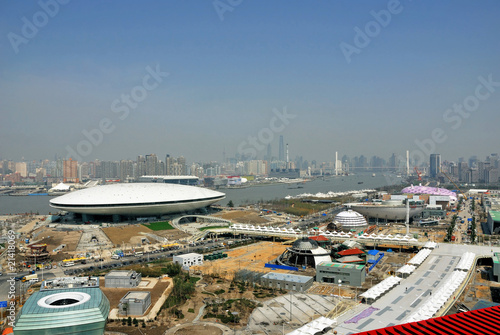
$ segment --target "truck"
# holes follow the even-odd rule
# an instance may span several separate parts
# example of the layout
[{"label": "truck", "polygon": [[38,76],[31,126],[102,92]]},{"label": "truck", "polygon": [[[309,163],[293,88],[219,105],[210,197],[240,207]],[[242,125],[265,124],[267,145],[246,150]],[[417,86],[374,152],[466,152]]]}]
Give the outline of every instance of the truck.
[{"label": "truck", "polygon": [[111,257],[111,259],[113,259],[117,260],[121,258],[122,257],[118,254],[113,254]]},{"label": "truck", "polygon": [[36,274],[32,274],[24,276],[21,280],[22,282],[31,281],[38,281],[38,275]]}]

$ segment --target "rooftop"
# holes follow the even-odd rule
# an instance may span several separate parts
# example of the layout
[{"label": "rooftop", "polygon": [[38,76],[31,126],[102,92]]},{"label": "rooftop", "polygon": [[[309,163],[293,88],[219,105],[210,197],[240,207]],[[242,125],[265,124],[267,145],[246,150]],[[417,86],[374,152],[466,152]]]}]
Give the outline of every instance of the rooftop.
[{"label": "rooftop", "polygon": [[136,274],[136,272],[132,270],[115,270],[111,271],[107,274],[105,276],[106,279],[113,278],[122,278],[126,277],[128,278]]},{"label": "rooftop", "polygon": [[201,257],[203,256],[202,254],[194,253],[186,253],[188,254],[183,254],[175,256],[178,258],[184,259],[185,258]]},{"label": "rooftop", "polygon": [[364,268],[364,266],[362,265],[348,264],[329,262],[323,262],[319,264],[319,266],[323,266],[337,268],[352,268],[360,270]]},{"label": "rooftop", "polygon": [[262,278],[264,278],[274,280],[281,280],[291,282],[305,283],[309,281],[313,277],[305,276],[288,274],[278,273],[274,273],[270,272],[262,276]]},{"label": "rooftop", "polygon": [[500,211],[489,211],[489,213],[493,221],[500,221]]},{"label": "rooftop", "polygon": [[43,281],[40,290],[43,291],[47,290],[66,289],[80,288],[89,287],[89,288],[94,287],[99,287],[99,277],[59,277],[61,278],[56,278],[48,280]]},{"label": "rooftop", "polygon": [[337,253],[342,256],[346,256],[355,255],[364,254],[364,251],[361,250],[357,248],[355,248],[351,249],[343,250]]},{"label": "rooftop", "polygon": [[133,291],[129,291],[121,300],[135,299],[139,300],[143,300],[147,299],[150,294],[150,292]]},{"label": "rooftop", "polygon": [[31,334],[35,333],[46,334],[59,334],[71,331],[75,334],[91,333],[95,329],[103,329],[109,313],[110,304],[108,300],[99,288],[95,287],[91,288],[85,286],[84,288],[64,289],[58,289],[35,292],[26,302],[17,318],[14,330],[16,334]]},{"label": "rooftop", "polygon": [[164,183],[122,183],[97,186],[72,192],[50,200],[51,205],[71,206],[72,205],[80,206],[99,205],[111,206],[109,205],[127,204],[164,203],[180,201],[191,201],[194,199],[215,199],[224,196],[223,193],[204,188],[192,186]]}]

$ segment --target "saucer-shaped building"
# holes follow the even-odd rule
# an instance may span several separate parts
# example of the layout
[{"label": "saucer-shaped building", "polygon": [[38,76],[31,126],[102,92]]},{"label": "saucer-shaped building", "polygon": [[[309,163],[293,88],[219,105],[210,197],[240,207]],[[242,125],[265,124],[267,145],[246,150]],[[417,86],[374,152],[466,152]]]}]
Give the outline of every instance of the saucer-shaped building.
[{"label": "saucer-shaped building", "polygon": [[315,267],[322,262],[331,262],[330,252],[320,247],[317,242],[306,237],[297,240],[293,243],[292,247],[287,249],[277,260],[278,264],[296,267]]},{"label": "saucer-shaped building", "polygon": [[94,215],[151,216],[182,212],[199,209],[210,205],[225,198],[225,194],[223,193],[200,187],[162,183],[123,183],[98,186],[72,192],[50,200],[50,207],[74,213]]}]

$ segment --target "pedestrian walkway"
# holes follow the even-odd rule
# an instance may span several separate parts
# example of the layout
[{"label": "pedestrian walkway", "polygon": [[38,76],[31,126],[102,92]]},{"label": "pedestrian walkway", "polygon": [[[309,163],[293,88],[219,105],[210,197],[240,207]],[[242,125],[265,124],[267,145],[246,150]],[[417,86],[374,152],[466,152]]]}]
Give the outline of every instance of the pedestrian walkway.
[{"label": "pedestrian walkway", "polygon": [[[334,328],[338,333],[345,334],[356,333],[390,326],[405,323],[409,316],[427,303],[432,297],[451,277],[463,254],[470,251],[478,255],[488,255],[497,250],[487,246],[444,244],[440,244],[415,271],[386,294],[377,300],[371,305],[362,304],[351,310],[339,318],[339,326]],[[370,313],[366,312],[369,308]]]}]

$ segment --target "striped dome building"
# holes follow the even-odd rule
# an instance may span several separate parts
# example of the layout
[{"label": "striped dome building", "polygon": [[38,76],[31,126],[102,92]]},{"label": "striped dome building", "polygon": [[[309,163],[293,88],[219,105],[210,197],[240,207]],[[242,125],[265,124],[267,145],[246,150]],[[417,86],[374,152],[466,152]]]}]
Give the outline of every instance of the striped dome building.
[{"label": "striped dome building", "polygon": [[353,228],[357,228],[364,227],[368,225],[367,221],[364,216],[357,212],[350,209],[345,211],[344,211],[337,214],[334,219],[334,224],[344,230],[348,230]]}]

